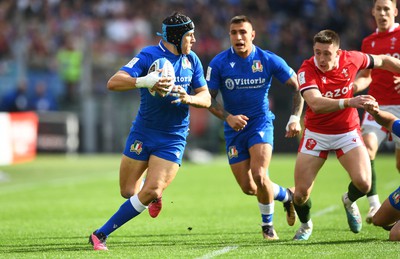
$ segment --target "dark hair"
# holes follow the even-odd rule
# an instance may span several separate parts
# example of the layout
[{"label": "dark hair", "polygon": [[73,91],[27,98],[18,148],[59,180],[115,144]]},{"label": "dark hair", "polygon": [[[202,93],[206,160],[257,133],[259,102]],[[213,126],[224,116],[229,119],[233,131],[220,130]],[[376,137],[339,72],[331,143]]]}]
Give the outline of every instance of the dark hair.
[{"label": "dark hair", "polygon": [[178,53],[181,53],[181,42],[184,35],[188,32],[194,30],[194,24],[189,17],[185,15],[178,12],[174,12],[173,14],[165,18],[162,24],[162,33],[156,33],[161,36],[162,36],[163,40],[176,46]]},{"label": "dark hair", "polygon": [[252,24],[251,20],[246,16],[244,15],[237,15],[239,16],[235,16],[231,19],[230,24],[236,24],[244,22],[248,22],[248,23]]},{"label": "dark hair", "polygon": [[315,35],[313,39],[313,43],[314,45],[317,43],[329,44],[333,44],[337,46],[340,46],[340,38],[338,34],[335,31],[331,30],[322,30]]},{"label": "dark hair", "polygon": [[[397,0],[390,0],[395,7],[396,7],[397,3]],[[375,6],[375,5],[377,1],[378,0],[373,0],[373,6]]]}]

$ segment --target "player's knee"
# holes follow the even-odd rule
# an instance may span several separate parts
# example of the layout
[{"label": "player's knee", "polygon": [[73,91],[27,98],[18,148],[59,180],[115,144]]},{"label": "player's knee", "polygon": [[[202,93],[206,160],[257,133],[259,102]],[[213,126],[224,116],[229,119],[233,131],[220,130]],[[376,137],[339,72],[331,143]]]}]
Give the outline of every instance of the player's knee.
[{"label": "player's knee", "polygon": [[257,188],[253,186],[247,185],[245,186],[241,186],[241,189],[244,194],[249,195],[256,195],[257,191]]},{"label": "player's knee", "polygon": [[294,202],[295,204],[300,206],[304,204],[308,199],[309,198],[307,194],[308,193],[302,193],[296,190],[295,189],[294,197],[293,195]]},{"label": "player's knee", "polygon": [[126,190],[122,189],[121,188],[120,193],[122,197],[127,199],[133,196],[134,194],[135,193],[129,190]]}]

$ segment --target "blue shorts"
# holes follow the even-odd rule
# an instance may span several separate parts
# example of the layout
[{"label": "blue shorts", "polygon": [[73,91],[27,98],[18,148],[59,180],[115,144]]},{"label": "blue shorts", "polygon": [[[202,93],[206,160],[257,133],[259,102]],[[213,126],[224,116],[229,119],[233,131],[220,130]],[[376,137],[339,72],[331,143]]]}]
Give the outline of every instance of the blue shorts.
[{"label": "blue shorts", "polygon": [[256,144],[261,143],[269,143],[273,148],[273,142],[274,138],[273,134],[274,128],[272,119],[269,119],[265,117],[257,117],[259,118],[254,118],[248,121],[248,123],[244,130],[237,132],[232,129],[225,130],[226,151],[228,156],[229,164],[234,164],[245,160],[250,158],[249,148]]},{"label": "blue shorts", "polygon": [[390,202],[391,205],[396,209],[400,211],[400,185],[394,192],[390,194],[388,198]]},{"label": "blue shorts", "polygon": [[184,151],[186,144],[186,138],[189,132],[165,132],[156,130],[137,128],[132,126],[126,141],[125,147],[123,154],[135,160],[148,161],[150,156],[153,155],[158,157],[181,165]]}]

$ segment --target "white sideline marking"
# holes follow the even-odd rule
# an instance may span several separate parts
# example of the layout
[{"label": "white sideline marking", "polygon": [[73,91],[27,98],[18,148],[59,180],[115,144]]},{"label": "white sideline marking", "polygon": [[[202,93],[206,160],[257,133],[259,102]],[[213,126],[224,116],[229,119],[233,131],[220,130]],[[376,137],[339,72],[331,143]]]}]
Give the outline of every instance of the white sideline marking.
[{"label": "white sideline marking", "polygon": [[332,206],[326,208],[322,210],[320,210],[314,213],[313,216],[318,217],[324,215],[337,209],[339,207],[336,205]]},{"label": "white sideline marking", "polygon": [[227,246],[222,249],[211,252],[201,257],[195,258],[198,259],[208,259],[213,258],[220,255],[227,253],[238,248],[240,246]]}]

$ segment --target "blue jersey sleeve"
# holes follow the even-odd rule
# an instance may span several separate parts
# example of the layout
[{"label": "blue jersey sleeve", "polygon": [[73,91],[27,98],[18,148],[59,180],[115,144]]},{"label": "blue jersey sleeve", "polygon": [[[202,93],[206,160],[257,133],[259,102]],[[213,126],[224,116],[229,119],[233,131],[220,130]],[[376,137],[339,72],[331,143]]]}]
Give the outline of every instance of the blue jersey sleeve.
[{"label": "blue jersey sleeve", "polygon": [[400,137],[400,120],[396,120],[393,124],[392,127],[392,131],[396,136]]},{"label": "blue jersey sleeve", "polygon": [[282,83],[284,83],[293,76],[294,72],[295,73],[293,69],[288,65],[284,59],[277,55],[271,52],[267,51],[270,55],[270,60],[274,62],[271,62],[271,64],[273,69],[272,74]]}]

